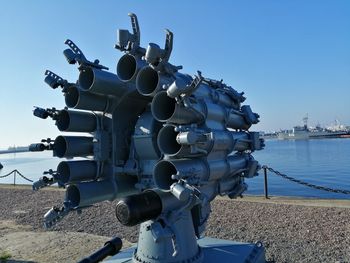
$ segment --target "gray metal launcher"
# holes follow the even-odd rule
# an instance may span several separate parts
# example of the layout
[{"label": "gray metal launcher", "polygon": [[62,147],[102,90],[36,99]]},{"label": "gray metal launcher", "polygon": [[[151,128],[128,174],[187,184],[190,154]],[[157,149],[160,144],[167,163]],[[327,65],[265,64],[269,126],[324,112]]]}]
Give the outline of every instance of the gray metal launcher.
[{"label": "gray metal launcher", "polygon": [[[111,72],[97,60],[89,61],[78,47],[70,40],[65,41],[69,48],[63,52],[68,62],[78,66],[79,76],[77,82],[70,82],[49,71],[45,72],[45,82],[54,89],[61,87],[67,107],[62,110],[35,108],[34,115],[44,119],[51,117],[61,132],[77,132],[77,136],[61,135],[54,139],[46,139],[30,147],[31,151],[53,150],[53,156],[67,159],[60,162],[56,170],[47,171],[46,175],[32,185],[34,190],[56,183],[67,190],[62,205],[50,209],[45,215],[45,227],[51,227],[71,211],[79,211],[99,202],[119,199],[115,214],[121,223],[128,226],[140,224],[140,237],[131,262],[204,262],[203,250],[197,243],[197,239],[202,237],[211,211],[210,202],[218,195],[233,198],[240,197],[247,187],[244,179],[256,176],[260,166],[250,153],[265,147],[257,132],[249,132],[249,127],[259,122],[259,115],[253,112],[249,105],[241,105],[246,100],[243,95],[221,81],[204,77],[201,72],[191,75],[179,72],[183,67],[173,65],[169,61],[173,46],[173,33],[167,30],[164,49],[151,42],[146,48],[140,47],[140,33],[137,17],[130,13],[132,33],[127,30],[119,30],[116,48],[125,54],[118,61],[115,74]],[[75,161],[74,157],[85,157]]]}]

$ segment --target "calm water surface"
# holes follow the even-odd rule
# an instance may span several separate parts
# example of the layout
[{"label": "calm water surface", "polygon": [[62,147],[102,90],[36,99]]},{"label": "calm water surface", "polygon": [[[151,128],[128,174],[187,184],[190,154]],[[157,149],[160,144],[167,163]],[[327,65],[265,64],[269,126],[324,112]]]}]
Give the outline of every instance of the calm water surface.
[{"label": "calm water surface", "polygon": [[[267,140],[265,149],[253,154],[255,159],[259,161],[261,165],[267,165],[281,172],[293,177],[315,184],[328,187],[350,190],[350,139],[324,139],[320,140]],[[36,180],[41,176],[43,171],[50,169],[55,170],[61,159],[52,157],[52,153],[48,152],[41,152],[39,153],[24,153],[0,155],[0,162],[5,166],[0,172],[0,176],[16,169],[32,180]],[[297,196],[328,198],[342,198],[350,199],[350,195],[340,194],[335,194],[308,188],[288,181],[269,172],[269,193],[272,195]],[[248,189],[247,194],[255,194],[259,195],[263,194],[263,173],[261,171],[259,176],[252,179],[247,179]],[[5,178],[0,178],[0,183],[13,183],[13,176]],[[30,183],[18,177],[17,183],[28,184]]]},{"label": "calm water surface", "polygon": [[[336,188],[350,190],[350,139],[317,139],[312,140],[267,140],[265,149],[254,153],[254,157],[261,163],[290,176],[310,183],[332,188]],[[345,198],[350,199],[350,195],[340,194],[335,194],[313,189],[288,181],[268,172],[269,193],[273,195],[300,196],[328,198]],[[249,189],[247,193],[254,194],[263,194],[263,172],[261,171],[259,176],[247,181]]]},{"label": "calm water surface", "polygon": [[[2,170],[0,170],[0,176],[8,173],[15,169],[16,169],[20,172],[25,176],[33,180],[39,179],[42,175],[43,171],[51,169],[56,170],[58,164],[61,160],[57,158],[52,157],[52,152],[37,152],[33,153],[27,153],[5,154],[0,154],[0,161],[4,166]],[[13,183],[13,175],[4,178],[0,178],[0,183]],[[16,182],[20,184],[31,184],[30,182],[26,181],[17,175]]]}]

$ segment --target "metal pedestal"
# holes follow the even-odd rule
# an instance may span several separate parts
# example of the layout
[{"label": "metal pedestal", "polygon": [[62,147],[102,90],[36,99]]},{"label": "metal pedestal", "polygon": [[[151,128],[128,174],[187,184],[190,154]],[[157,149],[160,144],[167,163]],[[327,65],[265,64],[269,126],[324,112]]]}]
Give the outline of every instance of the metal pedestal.
[{"label": "metal pedestal", "polygon": [[[204,256],[203,263],[219,262],[222,263],[265,263],[265,253],[264,248],[261,243],[253,244],[247,243],[243,243],[232,241],[206,237],[198,240],[198,244],[202,249]],[[132,247],[122,251],[115,256],[108,259],[103,262],[114,263],[132,263],[132,256],[135,250],[136,246]],[[171,263],[169,262],[163,262],[166,263]]]}]

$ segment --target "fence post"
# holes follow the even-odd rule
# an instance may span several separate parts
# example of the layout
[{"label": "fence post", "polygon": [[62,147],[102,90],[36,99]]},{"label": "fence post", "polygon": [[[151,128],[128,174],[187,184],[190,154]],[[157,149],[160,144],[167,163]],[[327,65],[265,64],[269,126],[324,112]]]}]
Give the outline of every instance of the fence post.
[{"label": "fence post", "polygon": [[267,166],[265,165],[263,166],[264,172],[264,189],[265,199],[269,199],[268,194],[268,188],[267,173]]},{"label": "fence post", "polygon": [[13,184],[15,187],[16,183],[16,176],[17,170],[14,170],[14,180]]}]

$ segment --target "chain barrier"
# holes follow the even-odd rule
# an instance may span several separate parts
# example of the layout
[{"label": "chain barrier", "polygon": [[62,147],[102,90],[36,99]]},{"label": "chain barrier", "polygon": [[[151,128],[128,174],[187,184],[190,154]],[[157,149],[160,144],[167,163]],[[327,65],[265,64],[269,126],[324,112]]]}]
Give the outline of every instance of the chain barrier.
[{"label": "chain barrier", "polygon": [[21,173],[17,170],[16,169],[17,174],[18,174],[24,179],[30,182],[32,182],[34,181],[26,177]]},{"label": "chain barrier", "polygon": [[12,174],[17,174],[23,178],[24,179],[30,182],[32,182],[34,181],[26,177],[16,169],[12,171],[7,174],[3,175],[0,176],[0,178],[4,178],[11,175]]},{"label": "chain barrier", "polygon": [[265,171],[266,174],[266,170],[268,170],[273,173],[283,178],[288,180],[299,184],[305,186],[309,187],[314,189],[321,190],[334,193],[349,194],[350,194],[350,190],[336,189],[331,188],[317,185],[302,181],[294,178],[275,170],[272,168],[265,165],[262,167]]},{"label": "chain barrier", "polygon": [[[268,170],[273,173],[283,178],[288,180],[299,184],[305,186],[318,190],[321,190],[334,193],[349,194],[350,194],[350,190],[336,189],[331,188],[317,185],[302,181],[298,179],[296,179],[280,172],[272,168],[265,165],[262,167],[264,170]],[[32,182],[34,181],[26,177],[16,169],[7,174],[3,175],[0,176],[0,178],[4,178],[11,175],[11,174],[16,173],[24,179],[30,182]]]},{"label": "chain barrier", "polygon": [[4,178],[10,175],[16,171],[18,170],[14,170],[9,173],[4,175],[2,175],[0,177],[0,178]]}]

